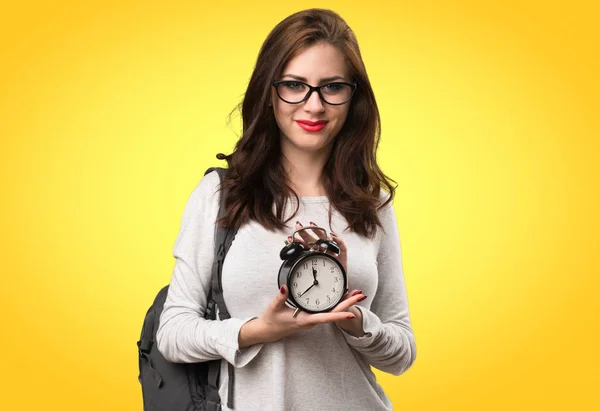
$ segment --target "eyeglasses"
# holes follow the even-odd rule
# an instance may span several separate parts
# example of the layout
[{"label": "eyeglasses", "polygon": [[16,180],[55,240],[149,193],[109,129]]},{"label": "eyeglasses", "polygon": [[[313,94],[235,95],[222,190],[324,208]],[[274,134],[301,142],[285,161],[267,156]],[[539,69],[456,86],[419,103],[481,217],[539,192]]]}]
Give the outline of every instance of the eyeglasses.
[{"label": "eyeglasses", "polygon": [[298,104],[308,99],[314,90],[316,91],[324,102],[331,105],[341,105],[347,103],[351,98],[357,86],[355,84],[343,82],[334,82],[318,86],[311,86],[303,82],[284,80],[274,82],[273,85],[275,87],[278,97],[283,101],[290,104]]}]

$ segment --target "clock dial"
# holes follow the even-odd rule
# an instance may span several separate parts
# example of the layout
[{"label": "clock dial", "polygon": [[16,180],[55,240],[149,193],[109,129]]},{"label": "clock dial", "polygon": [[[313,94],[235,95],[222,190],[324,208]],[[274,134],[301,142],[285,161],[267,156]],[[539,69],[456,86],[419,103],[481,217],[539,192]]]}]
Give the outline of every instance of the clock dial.
[{"label": "clock dial", "polygon": [[344,275],[338,262],[334,258],[324,254],[311,254],[299,260],[292,269],[290,276],[290,292],[297,304],[304,310],[314,312],[326,311],[334,307],[342,298],[345,291],[345,286]]}]

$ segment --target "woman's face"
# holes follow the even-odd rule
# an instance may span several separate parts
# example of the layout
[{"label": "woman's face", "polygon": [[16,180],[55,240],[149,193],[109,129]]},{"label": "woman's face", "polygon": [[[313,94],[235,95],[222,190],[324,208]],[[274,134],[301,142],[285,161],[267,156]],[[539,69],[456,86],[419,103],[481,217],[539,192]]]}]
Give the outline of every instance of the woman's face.
[{"label": "woman's face", "polygon": [[[281,133],[281,148],[284,153],[298,150],[316,153],[329,150],[335,137],[342,127],[346,119],[351,101],[341,105],[331,105],[324,102],[316,91],[312,92],[308,99],[298,104],[290,104],[280,99],[273,87],[272,94],[272,102],[275,118]],[[279,80],[297,80],[313,86],[318,86],[336,81],[351,82],[348,73],[343,54],[333,46],[327,43],[319,43],[301,51],[286,65]],[[305,123],[318,121],[325,121],[324,126],[312,126]]]}]

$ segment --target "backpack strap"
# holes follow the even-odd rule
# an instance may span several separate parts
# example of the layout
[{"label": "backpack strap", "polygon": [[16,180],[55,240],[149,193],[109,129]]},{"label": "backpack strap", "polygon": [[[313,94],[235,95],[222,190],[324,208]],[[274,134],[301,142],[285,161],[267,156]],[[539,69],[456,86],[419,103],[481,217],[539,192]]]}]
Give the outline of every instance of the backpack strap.
[{"label": "backpack strap", "polygon": [[[215,253],[212,271],[212,278],[211,287],[208,298],[208,302],[206,318],[216,320],[216,312],[215,308],[218,307],[219,315],[220,320],[230,319],[230,315],[228,311],[223,297],[222,280],[222,274],[223,264],[227,253],[235,237],[237,230],[236,228],[224,228],[216,225],[215,230]],[[226,196],[223,188],[221,186],[220,202],[217,220],[226,216],[225,198]],[[216,171],[222,184],[226,170],[223,168],[213,167],[206,171],[205,175],[212,171]]]},{"label": "backpack strap", "polygon": [[[223,320],[231,318],[226,306],[223,295],[222,282],[222,270],[225,257],[235,237],[238,228],[224,228],[219,226],[215,226],[215,255],[212,270],[212,279],[205,316],[207,319],[216,320],[216,314],[217,308],[219,313],[219,319]],[[209,363],[208,376],[208,383],[214,395],[208,395],[209,407],[216,411],[220,411],[221,407],[218,401],[218,384],[220,372],[220,365],[221,361],[213,361]],[[232,364],[228,364],[229,381],[228,386],[228,397],[227,406],[233,409],[233,394],[234,368]],[[226,210],[225,203],[226,195],[224,187],[220,184],[220,202],[217,220],[226,216]],[[223,181],[226,170],[219,167],[208,168],[205,175],[213,171],[217,171],[221,184]]]}]

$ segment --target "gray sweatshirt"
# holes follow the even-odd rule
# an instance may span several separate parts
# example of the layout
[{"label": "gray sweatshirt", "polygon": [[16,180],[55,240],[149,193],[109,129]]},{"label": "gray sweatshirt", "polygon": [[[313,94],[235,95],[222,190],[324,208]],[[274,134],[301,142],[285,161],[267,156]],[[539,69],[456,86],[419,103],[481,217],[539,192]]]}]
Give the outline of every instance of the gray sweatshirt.
[{"label": "gray sweatshirt", "polygon": [[[410,322],[397,224],[393,207],[389,204],[379,212],[383,226],[372,240],[346,230],[346,220],[334,209],[331,227],[328,222],[328,197],[301,197],[299,211],[285,230],[271,232],[252,220],[240,228],[225,260],[222,276],[224,298],[232,318],[222,321],[210,321],[203,318],[211,281],[214,246],[214,225],[219,204],[218,175],[213,171],[204,177],[193,191],[186,205],[179,233],[173,249],[176,260],[168,294],[157,333],[158,350],[172,362],[197,362],[222,359],[220,392],[223,409],[227,410],[228,362],[235,366],[234,407],[239,411],[392,410],[392,404],[377,382],[371,366],[397,376],[405,371],[415,362],[416,348]],[[279,253],[287,237],[293,233],[296,219],[306,226],[311,221],[339,235],[347,243],[349,290],[360,289],[368,298],[357,305],[363,316],[364,336],[357,339],[333,324],[323,324],[271,343],[258,344],[239,350],[238,337],[241,326],[252,318],[260,316],[278,291],[277,276],[281,262]],[[295,208],[295,203],[289,203],[288,210],[290,216]]]}]

